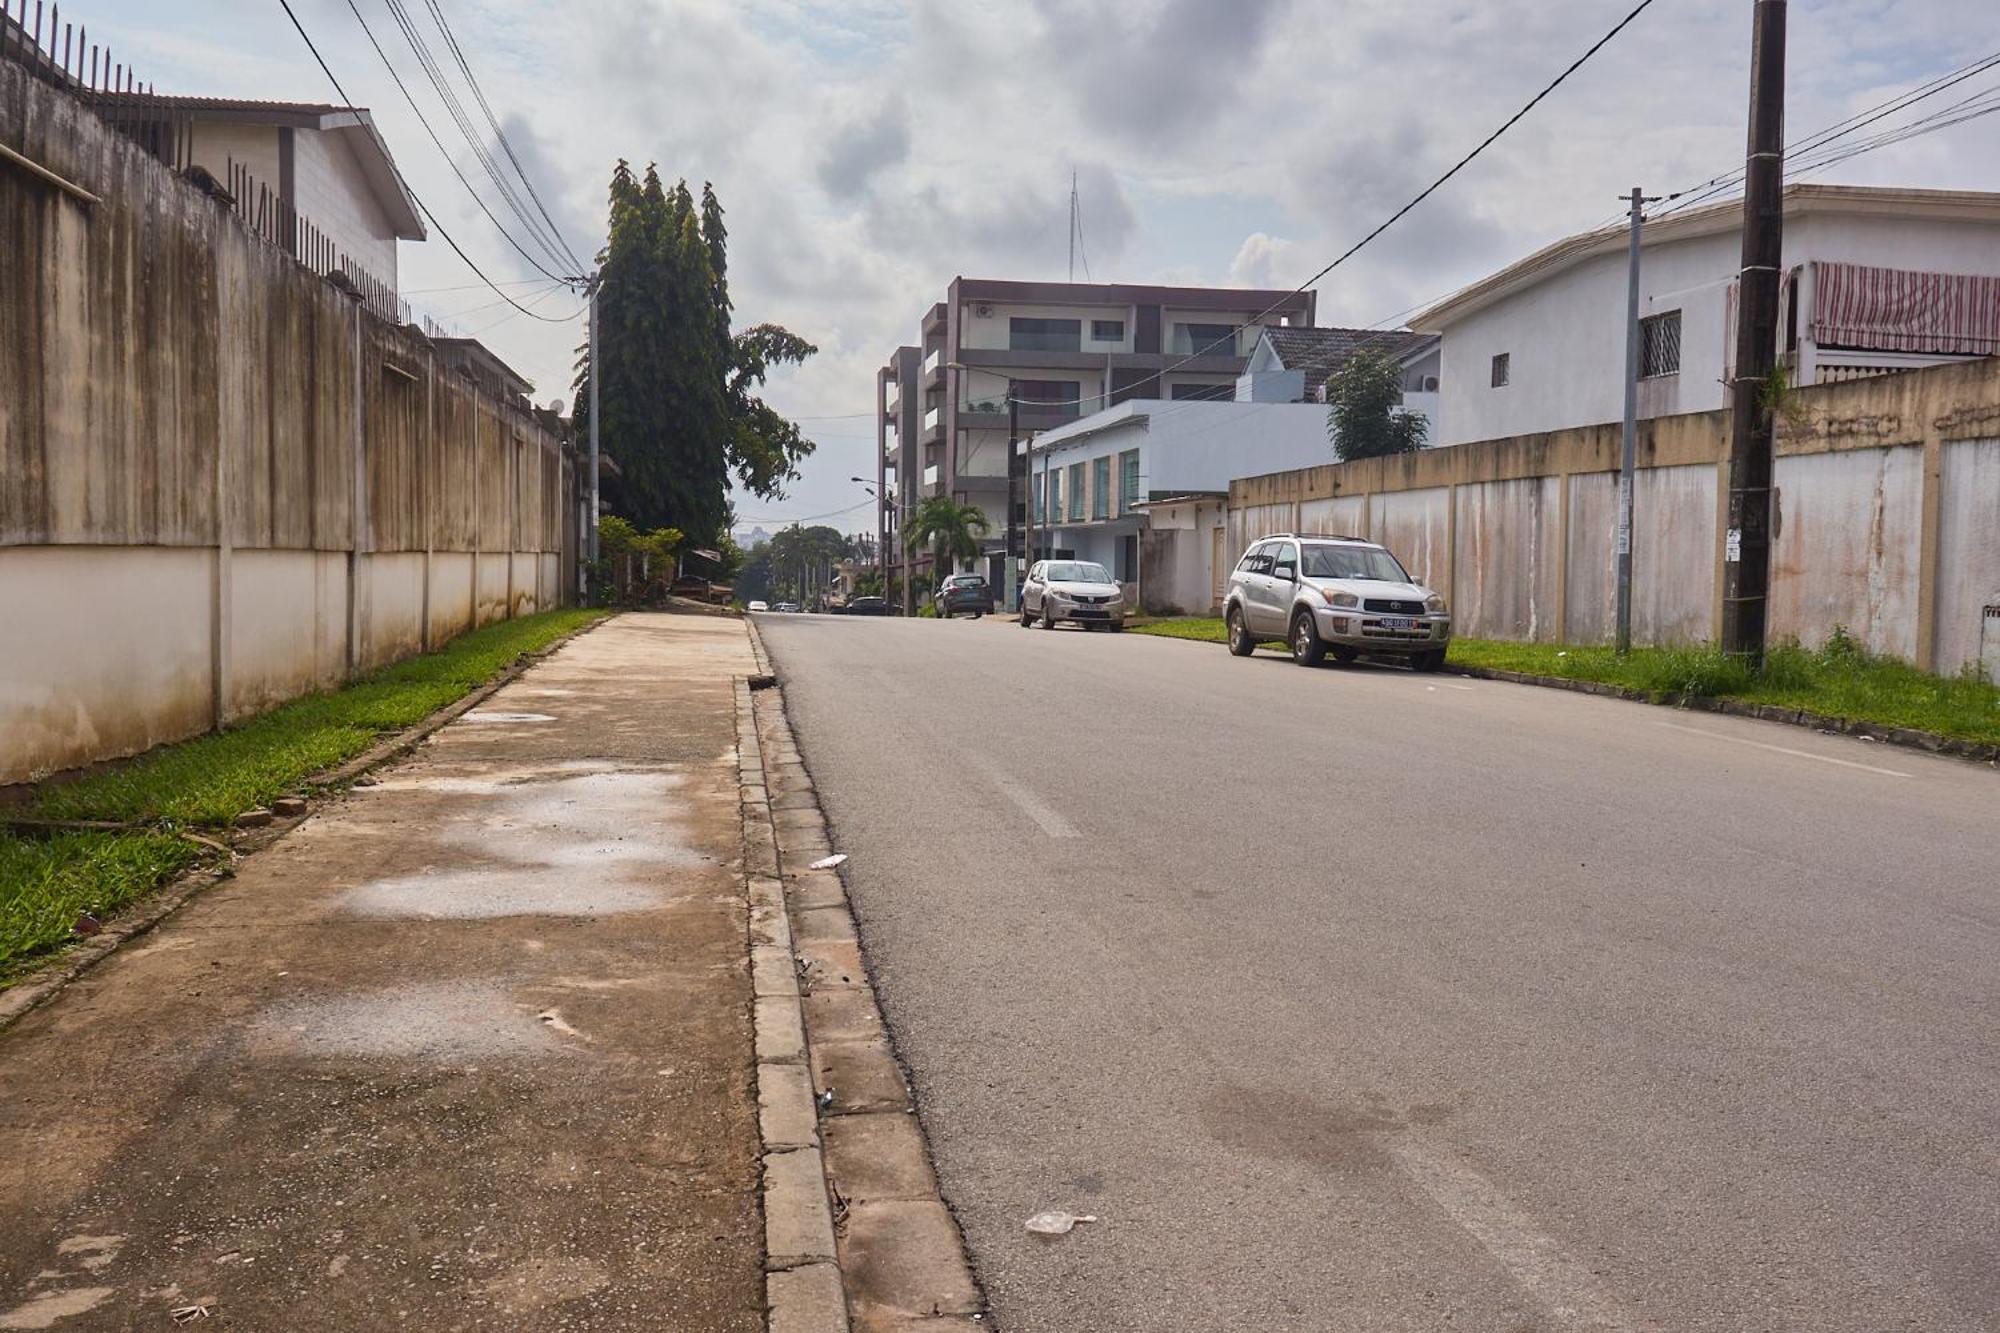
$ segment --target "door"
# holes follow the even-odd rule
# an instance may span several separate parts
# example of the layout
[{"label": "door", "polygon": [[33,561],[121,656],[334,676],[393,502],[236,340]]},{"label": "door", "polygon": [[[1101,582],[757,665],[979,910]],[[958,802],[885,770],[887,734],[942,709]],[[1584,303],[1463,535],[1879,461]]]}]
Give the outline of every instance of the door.
[{"label": "door", "polygon": [[1024,614],[1038,614],[1041,608],[1044,563],[1037,561],[1030,568],[1021,591],[1021,607]]},{"label": "door", "polygon": [[1269,572],[1263,576],[1258,619],[1254,627],[1260,635],[1281,636],[1289,633],[1287,622],[1297,582],[1299,547],[1291,541],[1273,544]]}]

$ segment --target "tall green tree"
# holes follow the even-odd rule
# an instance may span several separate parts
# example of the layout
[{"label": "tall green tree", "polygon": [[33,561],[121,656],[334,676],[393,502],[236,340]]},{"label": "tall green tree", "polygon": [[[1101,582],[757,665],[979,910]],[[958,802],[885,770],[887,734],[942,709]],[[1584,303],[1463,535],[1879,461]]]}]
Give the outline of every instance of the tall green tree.
[{"label": "tall green tree", "polygon": [[[711,547],[726,535],[730,520],[728,489],[732,472],[740,486],[762,499],[779,499],[814,444],[755,393],[775,366],[800,363],[818,348],[777,325],[763,324],[733,335],[727,276],[727,233],[719,200],[707,184],[698,203],[684,180],[669,189],[652,166],[640,180],[622,159],[611,176],[609,240],[600,255],[600,439],[619,469],[616,503],[637,526],[678,528],[697,544]],[[587,429],[592,350],[580,349],[575,387],[579,428]]]},{"label": "tall green tree", "polygon": [[1351,355],[1327,379],[1327,432],[1339,460],[1346,461],[1412,452],[1424,447],[1429,422],[1422,415],[1402,410],[1401,367],[1380,351],[1366,348]]},{"label": "tall green tree", "polygon": [[941,576],[955,560],[974,560],[980,553],[979,539],[990,530],[990,522],[978,506],[959,503],[949,496],[934,496],[923,499],[912,515],[905,536],[906,547],[913,553],[929,545],[934,558],[933,572]]}]

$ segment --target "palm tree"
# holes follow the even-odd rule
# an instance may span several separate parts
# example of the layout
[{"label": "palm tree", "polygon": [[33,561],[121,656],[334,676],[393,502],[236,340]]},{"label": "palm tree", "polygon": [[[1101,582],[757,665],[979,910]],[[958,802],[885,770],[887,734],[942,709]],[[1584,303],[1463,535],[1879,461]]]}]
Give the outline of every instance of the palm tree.
[{"label": "palm tree", "polygon": [[981,509],[974,505],[958,503],[949,496],[934,496],[923,499],[914,512],[905,531],[905,546],[913,553],[928,545],[932,548],[935,574],[942,576],[953,560],[974,560],[980,553],[979,538],[990,530],[990,523]]}]

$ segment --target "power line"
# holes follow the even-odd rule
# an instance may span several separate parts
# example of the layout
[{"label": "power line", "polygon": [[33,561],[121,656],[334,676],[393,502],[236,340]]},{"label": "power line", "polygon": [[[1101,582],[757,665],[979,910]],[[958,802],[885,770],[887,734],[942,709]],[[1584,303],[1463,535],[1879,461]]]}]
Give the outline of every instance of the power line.
[{"label": "power line", "polygon": [[562,267],[566,261],[558,246],[544,233],[535,218],[529,215],[505,178],[446,77],[444,71],[400,0],[385,0],[385,4],[417,59],[420,67],[473,153],[474,157],[498,192],[503,203],[552,262]]},{"label": "power line", "polygon": [[[348,6],[396,85],[409,104],[412,111],[454,174],[480,209],[507,240],[533,267],[552,280],[569,281],[564,276],[554,273],[527,251],[491,210],[459,169],[450,152],[445,147],[398,73],[353,0],[347,0]],[[289,0],[280,0],[289,15],[291,11]],[[294,26],[299,26],[294,15]]]},{"label": "power line", "polygon": [[472,70],[455,35],[444,15],[438,0],[426,0],[426,4],[495,136],[539,211],[572,263],[580,270],[587,267],[568,244],[560,228],[548,211],[496,118],[479,82]]},{"label": "power line", "polygon": [[[447,231],[397,169],[397,178],[428,221],[472,272],[497,294],[521,311],[545,322],[559,323],[575,316],[556,317],[539,314],[516,302],[486,275]],[[278,0],[287,16],[345,105],[354,105],[309,36],[293,10],[289,0]]]}]

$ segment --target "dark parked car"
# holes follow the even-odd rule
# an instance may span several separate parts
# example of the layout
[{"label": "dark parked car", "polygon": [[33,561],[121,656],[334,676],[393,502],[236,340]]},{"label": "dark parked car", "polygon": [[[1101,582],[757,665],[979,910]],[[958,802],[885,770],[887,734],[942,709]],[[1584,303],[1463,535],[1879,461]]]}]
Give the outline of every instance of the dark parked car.
[{"label": "dark parked car", "polygon": [[891,614],[891,608],[885,599],[879,596],[864,595],[850,599],[846,605],[846,613],[855,616],[881,616]]},{"label": "dark parked car", "polygon": [[944,619],[960,613],[968,613],[974,618],[994,613],[994,600],[990,587],[982,576],[975,574],[960,574],[947,577],[934,595],[933,601],[937,614]]}]

